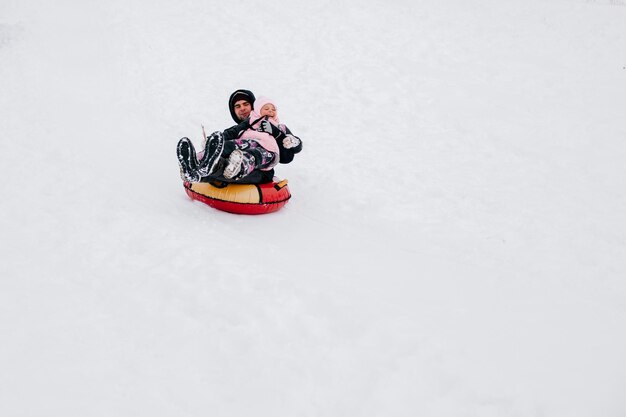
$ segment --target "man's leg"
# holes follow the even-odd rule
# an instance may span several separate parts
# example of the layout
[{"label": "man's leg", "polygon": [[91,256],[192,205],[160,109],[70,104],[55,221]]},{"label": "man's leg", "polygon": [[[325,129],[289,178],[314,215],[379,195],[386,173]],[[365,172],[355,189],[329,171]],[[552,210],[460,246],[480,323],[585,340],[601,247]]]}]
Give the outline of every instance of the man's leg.
[{"label": "man's leg", "polygon": [[205,145],[205,149],[203,157],[198,166],[198,172],[201,177],[205,177],[210,175],[214,172],[223,153],[225,145],[225,141],[222,132],[216,131],[209,136]]}]

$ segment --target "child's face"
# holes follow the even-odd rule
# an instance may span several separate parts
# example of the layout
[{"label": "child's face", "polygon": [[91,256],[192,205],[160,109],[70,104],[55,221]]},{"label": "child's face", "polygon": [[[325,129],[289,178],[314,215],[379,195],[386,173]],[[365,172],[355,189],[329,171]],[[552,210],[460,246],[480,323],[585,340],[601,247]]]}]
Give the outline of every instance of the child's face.
[{"label": "child's face", "polygon": [[274,105],[270,103],[268,103],[263,106],[260,111],[260,115],[263,116],[268,116],[273,119],[276,115],[276,109]]}]

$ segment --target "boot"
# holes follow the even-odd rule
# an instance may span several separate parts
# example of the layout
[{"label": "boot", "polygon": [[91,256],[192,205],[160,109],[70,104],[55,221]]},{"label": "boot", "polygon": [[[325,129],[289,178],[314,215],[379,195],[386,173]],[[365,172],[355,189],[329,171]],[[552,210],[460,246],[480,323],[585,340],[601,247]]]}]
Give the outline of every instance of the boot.
[{"label": "boot", "polygon": [[228,160],[228,164],[224,170],[223,176],[228,179],[231,179],[241,171],[241,167],[243,159],[243,153],[240,149],[235,149],[230,155]]},{"label": "boot", "polygon": [[225,141],[221,132],[214,132],[207,140],[203,157],[198,166],[198,172],[201,177],[205,177],[210,175],[215,172],[215,170],[224,150],[224,145]]},{"label": "boot", "polygon": [[238,149],[232,152],[228,160],[228,164],[224,170],[223,177],[231,180],[238,181],[250,174],[255,168],[255,157],[247,152],[243,152]]},{"label": "boot", "polygon": [[181,178],[183,181],[194,182],[198,182],[200,178],[197,171],[197,162],[195,150],[192,142],[188,138],[184,137],[178,142],[177,149],[177,154],[180,170]]}]

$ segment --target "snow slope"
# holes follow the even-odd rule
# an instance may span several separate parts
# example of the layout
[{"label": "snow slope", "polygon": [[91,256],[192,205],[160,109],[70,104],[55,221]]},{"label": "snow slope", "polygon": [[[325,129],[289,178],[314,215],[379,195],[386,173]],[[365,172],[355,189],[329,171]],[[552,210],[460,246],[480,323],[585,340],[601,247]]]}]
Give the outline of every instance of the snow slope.
[{"label": "snow slope", "polygon": [[[198,1],[1,1],[0,6],[0,254],[0,411],[5,416],[513,416],[626,416],[626,195],[626,121],[626,3],[622,0],[474,0],[360,2]],[[235,88],[247,88],[278,101],[281,119],[304,140],[304,152],[277,173],[289,179],[293,198],[281,212],[259,217],[234,216],[188,200],[179,179],[174,147],[182,135],[200,143],[202,123],[210,131],[229,127],[226,99]]]}]

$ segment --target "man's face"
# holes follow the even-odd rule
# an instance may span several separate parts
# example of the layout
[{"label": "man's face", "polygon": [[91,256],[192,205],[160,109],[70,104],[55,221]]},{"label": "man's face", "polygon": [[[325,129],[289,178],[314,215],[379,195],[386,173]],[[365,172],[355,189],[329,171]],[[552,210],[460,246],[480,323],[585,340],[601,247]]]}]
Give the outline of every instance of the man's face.
[{"label": "man's face", "polygon": [[250,103],[248,101],[244,100],[240,100],[234,103],[234,111],[237,116],[239,120],[243,120],[248,117],[251,111],[252,107]]}]

